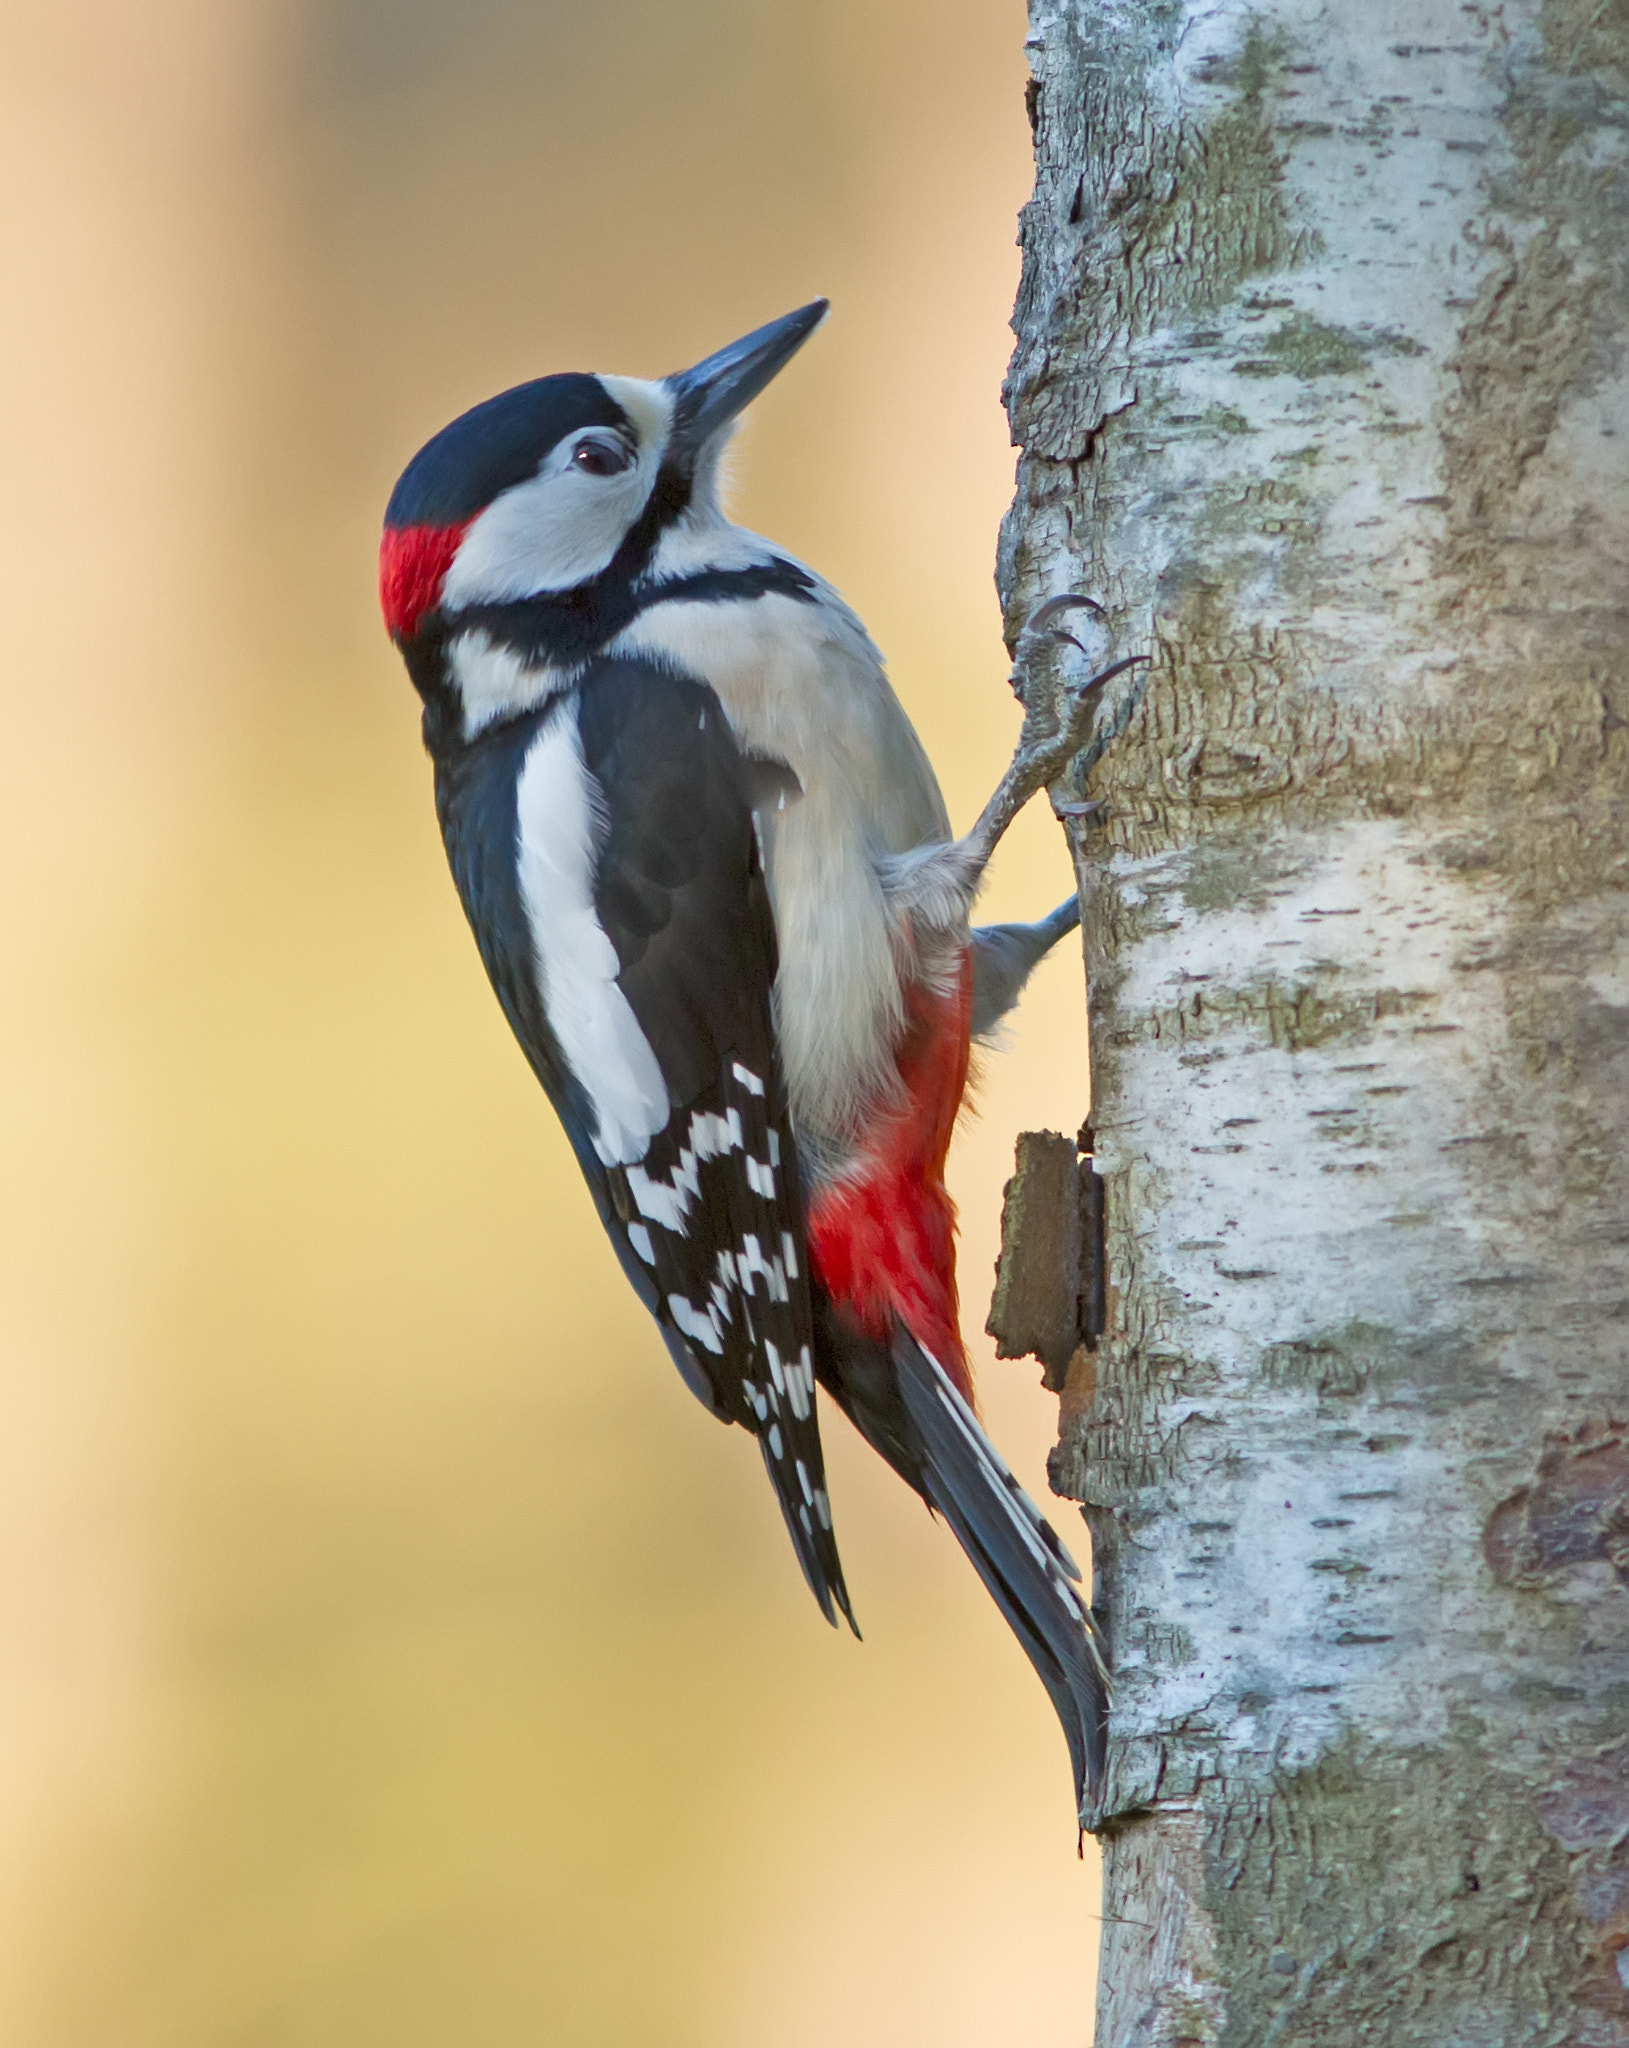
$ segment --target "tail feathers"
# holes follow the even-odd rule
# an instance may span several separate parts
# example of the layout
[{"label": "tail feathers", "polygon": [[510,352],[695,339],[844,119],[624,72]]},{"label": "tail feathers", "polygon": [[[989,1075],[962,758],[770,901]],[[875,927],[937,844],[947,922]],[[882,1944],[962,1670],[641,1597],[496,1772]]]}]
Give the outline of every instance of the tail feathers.
[{"label": "tail feathers", "polygon": [[1046,917],[1031,924],[1008,924],[977,927],[971,933],[973,980],[971,1033],[974,1038],[987,1038],[1017,1002],[1032,971],[1052,948],[1080,923],[1079,900],[1073,896]]},{"label": "tail feathers", "polygon": [[759,1444],[799,1565],[826,1621],[836,1628],[839,1609],[856,1639],[860,1639],[831,1525],[831,1512],[822,1470],[810,1475],[804,1462],[795,1464],[796,1484],[790,1482],[785,1458],[777,1462],[766,1435],[759,1435]]},{"label": "tail feathers", "polygon": [[1111,1683],[1088,1605],[1077,1587],[1079,1568],[982,1431],[970,1407],[932,1355],[902,1331],[892,1347],[900,1393],[921,1445],[921,1469],[930,1504],[943,1516],[1014,1631],[1052,1699],[1069,1746],[1079,1812],[1085,1817],[1088,1790],[1096,1796],[1104,1768]]}]

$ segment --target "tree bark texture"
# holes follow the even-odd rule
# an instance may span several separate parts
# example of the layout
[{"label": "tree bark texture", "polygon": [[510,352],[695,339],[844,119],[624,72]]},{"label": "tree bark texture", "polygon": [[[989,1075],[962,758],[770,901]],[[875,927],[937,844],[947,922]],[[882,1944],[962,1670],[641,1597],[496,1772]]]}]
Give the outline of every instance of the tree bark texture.
[{"label": "tree bark texture", "polygon": [[1103,805],[1070,821],[1085,910],[1098,1167],[1106,1179],[1109,1303],[1093,1396],[1066,1419],[1053,1483],[1086,1505],[1119,1684],[1100,1830],[1107,1862],[1098,2044],[1629,2045],[1629,581],[1629,287],[1629,0],[1034,0],[1029,45],[1037,158],[1008,398],[1021,467],[1000,563],[1010,633],[1043,597],[1086,590],[1108,605],[1122,651],[1155,656],[1123,737],[1074,795]]}]

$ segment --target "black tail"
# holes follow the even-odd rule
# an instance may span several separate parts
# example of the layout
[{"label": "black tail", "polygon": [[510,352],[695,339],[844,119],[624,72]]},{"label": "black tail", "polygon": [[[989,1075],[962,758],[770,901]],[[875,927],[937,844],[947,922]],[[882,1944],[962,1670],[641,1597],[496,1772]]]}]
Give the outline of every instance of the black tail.
[{"label": "black tail", "polygon": [[1098,1793],[1105,1761],[1110,1681],[1089,1607],[1077,1587],[1081,1574],[1066,1549],[983,1432],[970,1407],[935,1359],[902,1330],[891,1347],[898,1389],[918,1443],[918,1464],[928,1502],[943,1516],[1014,1631],[1052,1699],[1067,1739],[1074,1773],[1077,1807],[1084,1821],[1088,1792]]}]

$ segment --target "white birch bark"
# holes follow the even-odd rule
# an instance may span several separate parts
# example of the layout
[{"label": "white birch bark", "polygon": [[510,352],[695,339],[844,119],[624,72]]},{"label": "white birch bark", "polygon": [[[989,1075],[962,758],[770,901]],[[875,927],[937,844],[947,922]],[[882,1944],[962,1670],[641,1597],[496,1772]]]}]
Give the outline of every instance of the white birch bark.
[{"label": "white birch bark", "polygon": [[1085,791],[1106,809],[1074,828],[1092,978],[1094,1118],[1108,1191],[1109,1319],[1095,1390],[1072,1388],[1054,1484],[1088,1504],[1119,1680],[1102,1832],[1107,1864],[1099,2044],[1629,2044],[1629,484],[1628,7],[1623,0],[1034,0],[1030,39],[1038,158],[1009,396],[1021,467],[1000,570],[1010,629],[1044,596],[1084,589],[1110,605],[1123,651],[1156,655],[1144,703]]}]

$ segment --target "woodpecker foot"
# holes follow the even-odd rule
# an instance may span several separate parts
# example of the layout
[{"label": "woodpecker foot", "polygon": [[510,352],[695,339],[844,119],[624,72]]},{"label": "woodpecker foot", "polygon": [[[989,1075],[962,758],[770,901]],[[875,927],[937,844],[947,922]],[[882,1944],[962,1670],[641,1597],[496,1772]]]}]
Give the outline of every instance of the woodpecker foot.
[{"label": "woodpecker foot", "polygon": [[[1057,783],[1074,762],[1088,770],[1125,726],[1141,696],[1140,686],[1124,694],[1105,720],[1099,691],[1111,680],[1148,661],[1147,655],[1112,661],[1083,676],[1081,670],[1113,653],[1113,642],[1095,600],[1073,595],[1050,599],[1031,614],[1018,640],[1012,685],[1026,708],[1018,746],[1003,779],[970,833],[948,846],[932,845],[878,861],[878,871],[894,914],[930,930],[950,932],[969,911],[992,853],[1017,813],[1042,787]],[[1070,797],[1056,804],[1059,816],[1086,816],[1102,808]]]},{"label": "woodpecker foot", "polygon": [[1041,787],[1057,780],[1077,757],[1088,750],[1096,736],[1101,701],[1096,694],[1104,684],[1149,659],[1145,656],[1129,656],[1080,681],[1061,673],[1027,695],[1025,723],[1008,774],[1020,809]]},{"label": "woodpecker foot", "polygon": [[1043,601],[1027,616],[1016,641],[1014,666],[1008,681],[1014,693],[1026,706],[1031,692],[1032,671],[1038,659],[1066,645],[1075,648],[1086,665],[1093,669],[1103,666],[1112,655],[1114,643],[1102,605],[1081,593],[1069,593]]},{"label": "woodpecker foot", "polygon": [[[1137,655],[1099,665],[1114,650],[1101,605],[1083,595],[1067,595],[1047,600],[1028,618],[1018,640],[1012,684],[1026,711],[1018,746],[1005,776],[966,843],[981,868],[1020,809],[1043,787],[1056,782],[1082,754],[1095,760],[1129,715],[1129,705],[1107,733],[1099,733],[1103,685],[1150,659]],[[1096,668],[1082,677],[1082,667]]]}]

